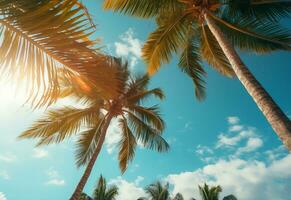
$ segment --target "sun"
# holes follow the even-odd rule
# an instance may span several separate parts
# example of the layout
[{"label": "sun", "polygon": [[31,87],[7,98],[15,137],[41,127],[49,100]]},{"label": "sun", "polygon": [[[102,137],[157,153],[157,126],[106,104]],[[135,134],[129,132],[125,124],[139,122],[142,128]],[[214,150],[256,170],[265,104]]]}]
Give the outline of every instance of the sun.
[{"label": "sun", "polygon": [[11,105],[19,106],[24,104],[26,99],[26,95],[25,97],[26,92],[24,88],[25,87],[18,86],[20,87],[17,87],[11,82],[0,81],[0,106],[3,107]]}]

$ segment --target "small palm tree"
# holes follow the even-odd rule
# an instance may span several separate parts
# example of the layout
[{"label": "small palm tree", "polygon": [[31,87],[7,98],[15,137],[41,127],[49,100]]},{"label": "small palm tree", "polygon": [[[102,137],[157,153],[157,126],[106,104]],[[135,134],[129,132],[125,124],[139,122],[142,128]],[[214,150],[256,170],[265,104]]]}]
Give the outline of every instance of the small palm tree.
[{"label": "small palm tree", "polygon": [[148,194],[148,198],[143,197],[139,199],[144,200],[142,199],[147,200],[145,199],[152,200],[170,200],[169,184],[168,183],[164,185],[159,181],[150,185],[145,188],[145,192]]},{"label": "small palm tree", "polygon": [[[152,96],[163,99],[164,95],[161,89],[157,88],[153,89],[147,89],[149,78],[147,75],[134,78],[129,75],[126,65],[125,65],[121,79],[123,84],[119,91],[119,95],[115,98],[110,100],[105,100],[101,99],[98,91],[87,86],[84,82],[75,81],[79,79],[74,79],[70,82],[66,79],[62,79],[64,83],[61,91],[62,97],[67,96],[75,97],[79,102],[84,104],[85,108],[67,106],[59,109],[50,109],[44,117],[38,120],[26,131],[19,138],[39,138],[38,145],[44,145],[54,143],[59,143],[65,139],[77,134],[79,138],[77,142],[77,149],[76,154],[77,166],[87,165],[86,169],[73,194],[70,200],[78,200],[83,189],[90,175],[104,142],[108,128],[113,119],[117,119],[120,130],[121,139],[119,143],[119,164],[122,174],[126,170],[130,161],[134,158],[136,146],[138,141],[146,147],[161,152],[167,151],[169,147],[168,143],[162,138],[162,132],[164,129],[164,123],[160,116],[158,106],[147,107],[142,105],[145,100]],[[79,130],[85,126],[87,129],[83,131]]]},{"label": "small palm tree", "polygon": [[173,200],[184,200],[184,198],[182,194],[181,193],[177,193],[175,197],[174,196]]},{"label": "small palm tree", "polygon": [[104,0],[104,8],[143,18],[148,18],[155,17],[158,28],[150,34],[142,50],[142,55],[148,66],[148,71],[151,75],[156,72],[162,64],[169,62],[173,53],[180,53],[180,58],[179,67],[192,79],[196,89],[196,96],[202,100],[205,96],[204,78],[206,74],[204,69],[202,60],[204,59],[220,73],[227,76],[236,76],[241,82],[267,119],[274,130],[287,148],[291,151],[291,122],[268,93],[256,79],[243,62],[237,53],[234,47],[247,51],[258,53],[267,53],[278,50],[291,50],[291,35],[290,31],[279,24],[280,19],[291,16],[291,0],[282,1],[276,0],[265,1],[253,0],[150,0]]},{"label": "small palm tree", "polygon": [[98,87],[100,94],[106,97],[112,97],[116,92],[119,83],[116,77],[118,73],[114,67],[109,67],[115,64],[110,57],[105,55],[96,47],[98,40],[90,40],[89,38],[95,30],[90,17],[85,7],[77,0],[19,0],[15,1],[7,0],[1,0],[0,7],[0,70],[1,78],[12,78],[15,83],[24,80],[30,90],[28,101],[35,107],[49,105],[55,101],[59,93],[59,84],[57,76],[61,73],[69,76],[71,71],[78,73],[84,81],[88,81],[86,77],[91,78]]},{"label": "small palm tree", "polygon": [[[198,186],[200,194],[202,198],[202,200],[219,200],[219,195],[222,191],[222,188],[219,186],[210,187],[206,184],[203,185],[205,186]],[[234,195],[231,195],[224,197],[223,200],[237,200],[235,196]]]},{"label": "small palm tree", "polygon": [[108,188],[105,178],[103,178],[102,175],[99,179],[98,183],[94,191],[93,196],[92,198],[87,195],[83,193],[79,199],[80,200],[115,200],[115,199],[118,194],[118,187],[114,185],[112,185]]}]

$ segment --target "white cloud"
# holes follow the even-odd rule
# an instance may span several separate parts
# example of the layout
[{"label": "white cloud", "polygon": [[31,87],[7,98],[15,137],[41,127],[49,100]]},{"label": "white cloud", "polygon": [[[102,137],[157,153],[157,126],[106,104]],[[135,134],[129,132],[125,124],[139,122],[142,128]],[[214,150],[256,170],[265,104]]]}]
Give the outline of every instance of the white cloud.
[{"label": "white cloud", "polygon": [[232,125],[234,126],[230,126],[229,129],[230,132],[237,132],[242,130],[243,128],[243,126],[241,125]]},{"label": "white cloud", "polygon": [[121,42],[115,42],[114,44],[116,49],[115,52],[118,57],[123,57],[128,59],[129,61],[130,67],[133,68],[137,64],[139,59],[141,58],[141,54],[142,42],[137,38],[135,38],[134,32],[132,28],[129,28],[125,33],[120,36],[120,38]]},{"label": "white cloud", "polygon": [[0,178],[4,179],[5,180],[10,180],[10,176],[6,170],[0,170]]},{"label": "white cloud", "polygon": [[212,154],[213,154],[213,151],[210,147],[206,146],[198,145],[196,148],[196,154],[200,155],[204,155],[205,153]]},{"label": "white cloud", "polygon": [[48,156],[48,151],[47,151],[43,149],[35,149],[32,151],[34,151],[32,156],[35,158],[44,158]]},{"label": "white cloud", "polygon": [[134,182],[136,186],[137,185],[138,186],[144,179],[144,177],[140,176],[138,176]]},{"label": "white cloud", "polygon": [[125,180],[120,177],[115,178],[117,179],[113,179],[109,181],[109,184],[114,184],[118,186],[119,190],[119,194],[116,199],[117,200],[125,200],[123,199],[130,200],[135,200],[139,198],[140,197],[145,197],[146,195],[146,194],[142,187],[139,187],[137,183],[138,183],[141,181],[142,177],[137,177],[137,179],[135,181],[131,182],[129,182]]},{"label": "white cloud", "polygon": [[0,161],[2,161],[6,163],[11,163],[15,161],[16,161],[16,156],[14,154],[10,153],[5,153],[7,154],[0,154]]},{"label": "white cloud", "polygon": [[191,172],[185,172],[178,174],[172,174],[166,177],[166,180],[173,185],[173,193],[181,192],[184,196],[186,200],[191,197],[197,198],[199,195],[197,185],[202,184],[206,182],[211,185],[221,185],[223,189],[223,195],[234,194],[241,200],[273,199],[280,200],[287,200],[290,196],[291,189],[289,186],[291,183],[291,172],[290,168],[291,162],[291,155],[288,155],[281,159],[274,161],[269,165],[261,161],[256,160],[250,161],[239,159],[220,160],[214,164],[210,164]]},{"label": "white cloud", "polygon": [[253,138],[249,138],[246,145],[247,146],[241,147],[237,150],[237,154],[246,153],[246,152],[250,152],[254,151],[263,146],[263,142],[262,139],[261,139],[257,137]]},{"label": "white cloud", "polygon": [[49,180],[44,183],[47,185],[61,186],[65,185],[65,180],[61,178],[60,177],[59,173],[57,172],[59,171],[57,171],[52,168],[50,168],[50,169],[46,171],[46,173],[48,177]]},{"label": "white cloud", "polygon": [[105,143],[106,149],[109,154],[112,154],[117,146],[121,138],[120,132],[120,128],[118,124],[118,119],[113,119],[111,122],[109,128],[108,126],[107,134],[105,139]]},{"label": "white cloud", "polygon": [[4,193],[2,192],[0,192],[0,200],[7,200],[7,199]]},{"label": "white cloud", "polygon": [[239,123],[240,119],[236,116],[229,116],[227,119],[229,124],[233,124],[231,125]]},{"label": "white cloud", "polygon": [[255,130],[254,128],[248,127],[247,129],[240,131],[237,135],[231,136],[224,134],[220,134],[218,137],[218,141],[216,147],[218,148],[222,147],[226,147],[235,146],[239,144],[239,142],[243,140],[243,139],[247,139],[256,135]]}]

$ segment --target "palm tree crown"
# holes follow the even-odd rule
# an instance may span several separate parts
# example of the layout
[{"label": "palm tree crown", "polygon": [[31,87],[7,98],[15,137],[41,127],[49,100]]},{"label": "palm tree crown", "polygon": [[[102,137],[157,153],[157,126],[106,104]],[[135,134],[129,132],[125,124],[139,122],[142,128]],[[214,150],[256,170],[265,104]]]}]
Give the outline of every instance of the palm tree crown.
[{"label": "palm tree crown", "polygon": [[[129,163],[134,157],[137,142],[140,142],[144,147],[162,152],[167,151],[169,147],[168,143],[163,139],[162,134],[165,127],[164,122],[160,116],[158,106],[145,107],[141,104],[152,95],[162,100],[164,97],[162,90],[158,88],[146,89],[150,78],[146,75],[134,78],[130,76],[127,68],[127,64],[124,65],[123,72],[119,78],[123,84],[121,86],[119,95],[115,98],[109,100],[100,98],[99,91],[92,88],[84,82],[77,76],[73,76],[72,80],[62,78],[61,97],[67,97],[65,96],[75,97],[79,103],[83,103],[84,107],[79,107],[67,106],[57,109],[50,109],[43,118],[38,120],[26,131],[19,138],[39,138],[38,145],[44,145],[54,143],[59,143],[65,139],[77,134],[78,138],[76,146],[76,160],[77,166],[87,165],[86,169],[71,199],[75,200],[78,199],[89,177],[104,142],[108,127],[113,119],[117,119],[120,130],[119,153],[118,158],[121,171],[125,172]],[[86,126],[86,130],[80,130]]]},{"label": "palm tree crown", "polygon": [[118,189],[116,185],[110,185],[112,186],[108,187],[106,181],[104,177],[100,176],[98,183],[94,191],[92,198],[87,195],[83,193],[80,199],[81,200],[115,200],[115,199],[118,194]]},{"label": "palm tree crown", "polygon": [[154,73],[160,68],[161,64],[169,62],[173,53],[180,53],[180,59],[179,66],[181,70],[191,77],[196,87],[196,95],[199,99],[203,99],[205,95],[203,78],[206,74],[203,66],[202,59],[205,60],[219,72],[224,75],[232,77],[234,73],[231,65],[214,36],[205,22],[204,13],[207,12],[211,18],[221,28],[233,45],[243,50],[252,51],[258,53],[266,53],[275,50],[290,50],[291,36],[290,32],[276,23],[283,17],[290,16],[291,12],[291,2],[246,0],[158,0],[104,0],[104,8],[122,12],[129,15],[145,18],[155,17],[157,25],[157,29],[150,34],[142,50],[142,55],[148,66],[148,70],[150,74]]},{"label": "palm tree crown", "polygon": [[[1,78],[14,78],[14,83],[24,79],[30,90],[28,101],[35,107],[37,107],[51,104],[56,101],[59,91],[59,84],[57,76],[61,73],[69,76],[71,70],[79,74],[86,82],[88,77],[96,83],[101,94],[105,97],[109,97],[116,94],[118,81],[116,68],[111,67],[112,63],[110,58],[104,54],[96,47],[98,40],[89,38],[95,30],[91,18],[84,6],[77,0],[19,0],[15,1],[5,0],[1,0],[0,5],[0,66]],[[108,82],[111,82],[110,88]]]}]

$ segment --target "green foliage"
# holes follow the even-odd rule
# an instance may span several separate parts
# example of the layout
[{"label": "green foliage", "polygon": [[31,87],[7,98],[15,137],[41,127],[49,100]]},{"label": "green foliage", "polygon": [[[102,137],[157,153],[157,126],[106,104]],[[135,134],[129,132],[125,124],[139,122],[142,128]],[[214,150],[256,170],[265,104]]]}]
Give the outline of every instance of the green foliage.
[{"label": "green foliage", "polygon": [[289,51],[291,47],[291,34],[290,30],[284,27],[279,23],[282,18],[291,16],[291,1],[282,1],[276,0],[272,1],[246,0],[218,0],[204,1],[170,0],[155,1],[147,0],[104,0],[104,7],[111,10],[138,17],[155,17],[157,24],[157,28],[148,37],[142,50],[142,55],[145,61],[148,65],[148,73],[152,74],[159,70],[160,66],[167,63],[171,60],[173,54],[180,54],[180,59],[179,66],[194,82],[196,96],[200,101],[205,97],[204,78],[206,75],[202,61],[202,59],[206,61],[220,73],[233,78],[234,73],[229,62],[217,41],[210,31],[204,19],[205,14],[209,15],[225,34],[232,44],[239,49],[259,53],[268,53],[278,50],[285,50]]}]

